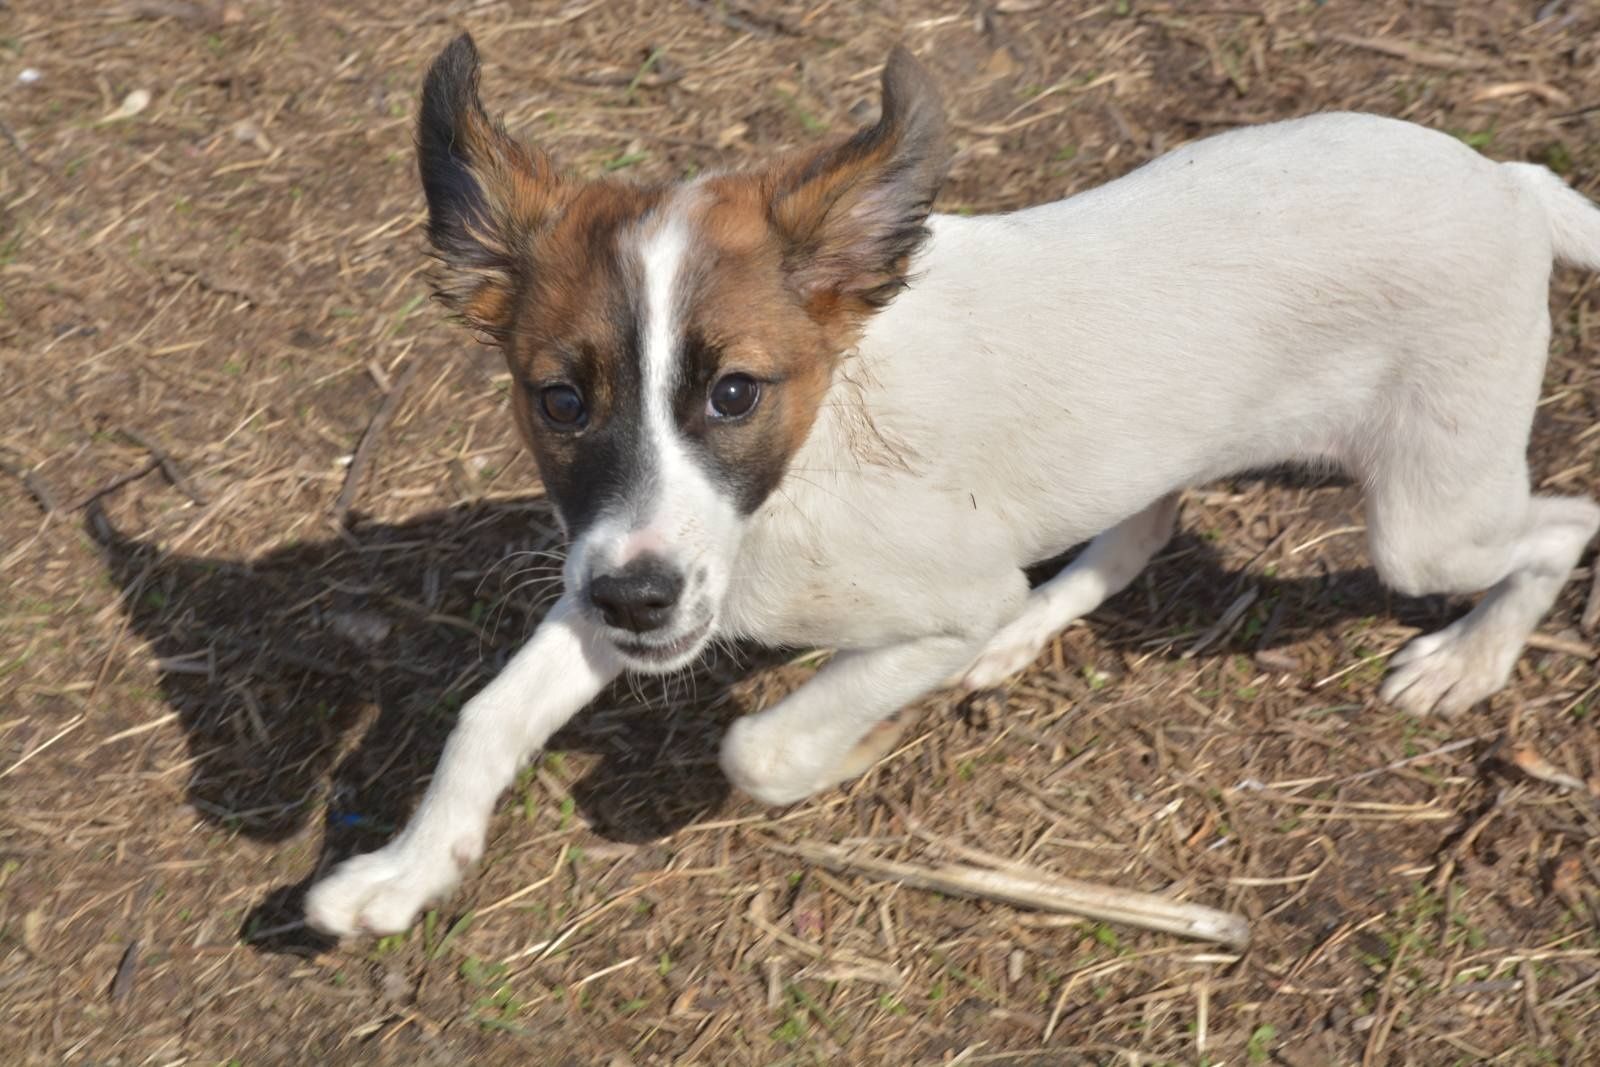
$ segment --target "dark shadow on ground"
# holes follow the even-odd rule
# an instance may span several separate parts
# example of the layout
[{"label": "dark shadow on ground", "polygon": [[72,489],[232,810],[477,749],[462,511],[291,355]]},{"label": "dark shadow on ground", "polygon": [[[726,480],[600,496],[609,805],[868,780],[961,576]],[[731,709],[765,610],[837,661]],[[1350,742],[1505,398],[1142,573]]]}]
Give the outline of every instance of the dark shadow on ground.
[{"label": "dark shadow on ground", "polygon": [[[558,569],[553,557],[526,555],[552,540],[552,520],[542,500],[465,505],[398,524],[364,522],[248,560],[161,554],[152,546],[128,540],[95,508],[86,522],[123,594],[132,627],[159,657],[163,695],[180,716],[191,752],[188,799],[204,817],[259,841],[283,841],[316,817],[325,821],[320,868],[329,861],[382,844],[412,810],[461,704],[497,670],[549,603]],[[729,684],[749,669],[776,662],[770,653],[716,653],[689,678],[616,684],[552,740],[550,750],[595,753],[602,757],[572,789],[575,804],[595,831],[613,840],[642,841],[663,837],[726,804],[729,788],[716,766],[716,745],[728,722],[746,709],[727,697]],[[1287,642],[1351,616],[1382,615],[1389,603],[1371,570],[1357,569],[1308,579],[1249,578],[1278,615],[1270,633],[1242,632],[1219,640],[1206,655],[1226,655]],[[1185,531],[1153,568],[1156,586],[1175,591],[1160,620],[1148,620],[1143,598],[1128,593],[1096,614],[1096,626],[1200,626],[1216,618],[1238,594],[1241,576],[1220,565],[1215,542]],[[242,935],[267,950],[302,951],[319,943],[295,924],[306,882],[275,890],[250,916]],[[1432,625],[1442,617],[1439,603],[1410,602],[1407,621]]]},{"label": "dark shadow on ground", "polygon": [[[259,841],[282,841],[300,832],[313,817],[325,820],[321,863],[378,846],[404,821],[418,799],[461,704],[499,669],[554,596],[558,566],[551,556],[517,555],[551,543],[552,523],[546,504],[536,500],[463,506],[394,525],[357,521],[323,539],[289,545],[254,560],[167,555],[123,537],[97,510],[87,520],[137,631],[158,657],[163,695],[180,717],[191,753],[188,799],[204,817]],[[730,790],[715,766],[716,743],[728,721],[743,709],[723,697],[729,682],[763,655],[716,652],[688,678],[617,683],[551,741],[550,751],[599,753],[601,760],[570,788],[579,810],[596,831],[615,840],[642,841],[662,837],[722,805]],[[314,947],[303,931],[262,939],[260,932],[294,924],[306,884],[282,887],[251,914],[244,933],[257,943],[288,949]]]}]

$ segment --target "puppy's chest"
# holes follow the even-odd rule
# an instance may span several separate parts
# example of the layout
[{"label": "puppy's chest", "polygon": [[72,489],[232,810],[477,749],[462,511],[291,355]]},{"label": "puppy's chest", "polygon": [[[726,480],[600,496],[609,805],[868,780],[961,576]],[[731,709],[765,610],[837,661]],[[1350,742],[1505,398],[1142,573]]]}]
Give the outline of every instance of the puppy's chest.
[{"label": "puppy's chest", "polygon": [[874,642],[892,624],[899,611],[883,589],[872,587],[849,567],[826,561],[793,557],[775,560],[753,560],[754,565],[736,580],[723,612],[728,630],[766,644],[782,646],[849,645]]}]

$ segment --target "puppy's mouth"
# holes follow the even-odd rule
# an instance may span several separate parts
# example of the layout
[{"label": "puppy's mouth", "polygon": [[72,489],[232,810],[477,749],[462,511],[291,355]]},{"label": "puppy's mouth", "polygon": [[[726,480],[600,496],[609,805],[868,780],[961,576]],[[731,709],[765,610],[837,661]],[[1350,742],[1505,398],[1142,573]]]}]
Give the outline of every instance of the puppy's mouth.
[{"label": "puppy's mouth", "polygon": [[632,669],[647,672],[659,672],[673,670],[686,665],[699,655],[711,634],[713,619],[707,612],[702,618],[674,636],[664,638],[614,631],[609,634],[611,642]]}]

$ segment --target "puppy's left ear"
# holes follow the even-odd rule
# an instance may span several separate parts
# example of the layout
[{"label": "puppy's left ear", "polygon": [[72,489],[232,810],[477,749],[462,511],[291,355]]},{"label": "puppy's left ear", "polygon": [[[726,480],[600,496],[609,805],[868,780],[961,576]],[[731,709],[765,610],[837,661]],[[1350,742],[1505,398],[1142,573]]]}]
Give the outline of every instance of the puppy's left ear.
[{"label": "puppy's left ear", "polygon": [[889,56],[882,75],[882,111],[880,121],[843,142],[807,155],[768,174],[769,220],[784,245],[784,262],[789,281],[814,319],[858,323],[905,287],[910,258],[927,236],[926,220],[946,171],[944,114],[937,91],[925,69],[904,47],[896,46]]}]

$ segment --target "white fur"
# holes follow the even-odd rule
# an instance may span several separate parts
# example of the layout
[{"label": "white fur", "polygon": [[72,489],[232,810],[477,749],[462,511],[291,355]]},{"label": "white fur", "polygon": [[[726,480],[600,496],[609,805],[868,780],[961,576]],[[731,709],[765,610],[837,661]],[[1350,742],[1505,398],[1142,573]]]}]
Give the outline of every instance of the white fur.
[{"label": "white fur", "polygon": [[[1525,452],[1548,350],[1547,278],[1554,258],[1600,268],[1600,212],[1541,168],[1491,163],[1447,136],[1374,116],[1332,115],[1237,131],[1184,148],[1119,181],[1068,200],[996,218],[936,218],[908,289],[870,323],[781,487],[741,528],[703,477],[681,468],[670,422],[654,426],[671,484],[650,526],[712,571],[706,594],[723,634],[842,649],[806,686],[729,730],[721,761],[732,782],[764,802],[789,803],[856,773],[895,736],[884,724],[898,709],[952,679],[988,686],[1029,661],[1053,633],[1125,585],[1169,536],[1176,491],[1247,469],[1300,460],[1338,464],[1367,486],[1371,556],[1385,580],[1405,594],[1490,591],[1474,612],[1398,655],[1383,696],[1414,712],[1462,709],[1504,685],[1517,655],[1600,523],[1600,510],[1589,499],[1530,497]],[[574,668],[573,612],[557,610],[504,675],[470,704],[414,824],[383,852],[353,860],[312,892],[310,916],[324,930],[398,930],[478,852],[489,807],[515,765],[615,670],[602,654]],[[687,253],[670,225],[647,238],[643,258],[656,295]],[[1021,569],[1095,537],[1074,566],[1030,595]],[[671,318],[651,296],[651,345],[671,343]]]},{"label": "white fur", "polygon": [[[1475,612],[1399,657],[1383,696],[1414,712],[1461,710],[1505,684],[1517,654],[1600,523],[1600,510],[1587,498],[1530,499],[1525,450],[1548,350],[1548,276],[1554,258],[1600,267],[1600,212],[1542,168],[1491,163],[1448,136],[1380,117],[1341,114],[1241,130],[1186,147],[1117,182],[1064,201],[996,218],[938,217],[909,289],[871,323],[840,384],[785,483],[746,535],[723,625],[762,640],[842,646],[870,658],[940,634],[980,647],[966,665],[957,651],[922,666],[922,692],[958,674],[969,685],[990,685],[1031,659],[1051,634],[1125,584],[1167,537],[1159,500],[1180,489],[1252,468],[1302,460],[1340,465],[1367,485],[1373,560],[1388,583],[1407,594],[1492,590]],[[736,724],[722,756],[728,775],[760,800],[785,800],[834,776],[825,769],[914,686],[902,679],[892,699],[848,690],[825,673],[775,708]],[[857,391],[879,433],[910,470],[858,460],[859,429],[840,417]],[[1019,568],[1104,532],[1074,566],[1023,600]]]},{"label": "white fur", "polygon": [[1071,622],[1089,613],[1108,597],[1123,589],[1171,538],[1176,517],[1179,494],[1170,494],[1095,538],[1081,555],[1033,593],[1021,613],[990,639],[974,663],[965,671],[960,683],[971,690],[992,687],[1034,662],[1046,643]]}]

